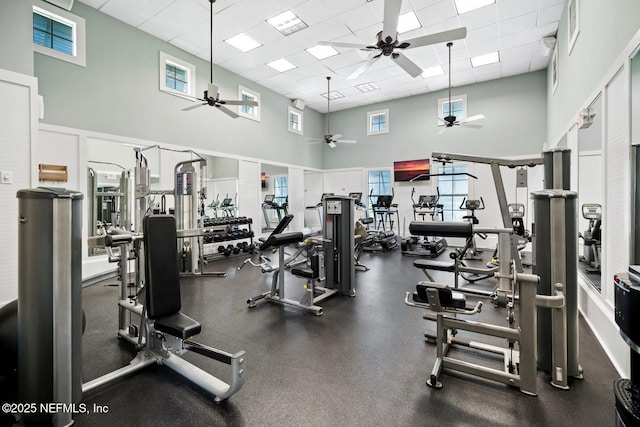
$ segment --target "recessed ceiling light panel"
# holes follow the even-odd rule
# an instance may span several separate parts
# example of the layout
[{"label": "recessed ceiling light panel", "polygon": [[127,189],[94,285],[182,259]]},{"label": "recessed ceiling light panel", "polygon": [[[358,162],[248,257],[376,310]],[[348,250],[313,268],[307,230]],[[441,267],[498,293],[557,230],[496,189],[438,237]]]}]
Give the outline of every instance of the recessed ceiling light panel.
[{"label": "recessed ceiling light panel", "polygon": [[421,25],[414,11],[412,11],[405,14],[399,16],[398,21],[397,33],[401,34],[421,27]]},{"label": "recessed ceiling light panel", "polygon": [[277,60],[266,64],[268,66],[280,72],[284,72],[292,69],[297,68],[295,65],[283,58]]},{"label": "recessed ceiling light panel", "polygon": [[440,65],[432,67],[423,70],[422,77],[426,79],[429,78],[445,74],[443,67]]},{"label": "recessed ceiling light panel", "polygon": [[477,67],[490,64],[499,62],[500,58],[499,59],[499,54],[496,50],[496,52],[492,52],[487,54],[474,57],[471,58],[471,63],[473,67]]},{"label": "recessed ceiling light panel", "polygon": [[371,82],[367,83],[360,84],[355,86],[359,91],[364,93],[367,92],[378,90],[380,89],[375,83]]},{"label": "recessed ceiling light panel", "polygon": [[[345,96],[341,93],[336,91],[332,91],[328,93],[328,99],[331,100],[342,98]],[[327,98],[327,93],[323,93],[320,95],[326,98]]]},{"label": "recessed ceiling light panel", "polygon": [[330,46],[325,46],[317,45],[313,47],[305,50],[316,58],[320,60],[339,54],[337,50]]},{"label": "recessed ceiling light panel", "polygon": [[266,21],[284,35],[289,35],[303,29],[309,26],[291,11],[288,10]]},{"label": "recessed ceiling light panel", "polygon": [[455,0],[455,3],[458,14],[459,15],[466,13],[479,8],[487,6],[495,3],[495,0]]},{"label": "recessed ceiling light panel", "polygon": [[240,33],[224,41],[235,47],[243,52],[246,52],[256,48],[262,46],[262,45],[245,34],[244,33]]}]

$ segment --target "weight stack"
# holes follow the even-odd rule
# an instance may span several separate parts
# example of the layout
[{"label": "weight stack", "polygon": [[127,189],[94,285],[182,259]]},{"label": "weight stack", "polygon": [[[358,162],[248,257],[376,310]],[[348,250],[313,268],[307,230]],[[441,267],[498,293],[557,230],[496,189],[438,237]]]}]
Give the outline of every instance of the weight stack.
[{"label": "weight stack", "polygon": [[[19,275],[18,282],[18,394],[20,402],[37,404],[57,402],[66,404],[79,403],[82,396],[82,247],[82,193],[56,188],[36,188],[17,191],[19,213],[18,250]],[[71,410],[57,412],[53,418],[53,425],[68,425],[72,423]],[[41,413],[34,418],[52,416]]]},{"label": "weight stack", "polygon": [[[578,361],[579,351],[578,347],[579,333],[578,328],[577,239],[576,209],[577,201],[577,192],[553,189],[530,193],[534,201],[535,219],[535,254],[534,273],[540,276],[537,293],[541,295],[551,295],[555,282],[564,284],[566,312],[567,338],[567,376],[581,376],[581,369]],[[538,367],[548,372],[552,370],[552,312],[546,308],[537,308],[537,331]]]}]

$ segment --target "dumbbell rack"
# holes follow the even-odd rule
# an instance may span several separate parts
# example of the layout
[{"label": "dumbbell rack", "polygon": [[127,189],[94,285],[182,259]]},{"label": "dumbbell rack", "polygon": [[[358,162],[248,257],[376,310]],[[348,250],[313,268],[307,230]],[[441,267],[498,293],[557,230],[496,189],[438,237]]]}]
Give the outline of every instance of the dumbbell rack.
[{"label": "dumbbell rack", "polygon": [[[203,256],[205,260],[213,260],[228,257],[243,252],[245,253],[251,251],[255,247],[253,241],[254,233],[252,229],[252,219],[247,217],[228,217],[226,218],[213,218],[204,220],[202,225],[206,232],[203,236]],[[236,245],[231,244],[236,241]],[[248,238],[249,243],[245,242]],[[215,248],[212,250],[208,249]]]}]

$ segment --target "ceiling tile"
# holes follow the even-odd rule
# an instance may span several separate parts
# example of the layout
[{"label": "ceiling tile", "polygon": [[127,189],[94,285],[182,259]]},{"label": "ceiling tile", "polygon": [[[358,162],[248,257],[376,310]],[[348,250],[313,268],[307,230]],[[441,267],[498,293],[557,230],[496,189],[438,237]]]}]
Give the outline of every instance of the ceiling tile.
[{"label": "ceiling tile", "polygon": [[514,18],[506,20],[500,21],[498,25],[501,37],[505,37],[509,35],[526,31],[535,28],[537,23],[537,19],[538,13],[536,12],[531,13]]},{"label": "ceiling tile", "polygon": [[539,26],[560,21],[561,16],[565,5],[561,3],[556,5],[546,8],[540,10],[539,12],[537,25]]},{"label": "ceiling tile", "polygon": [[445,1],[441,1],[432,5],[415,11],[417,16],[423,27],[427,27],[439,24],[443,21],[448,20],[452,18],[456,18],[456,24],[450,28],[454,28],[460,26],[457,18],[458,16],[453,1],[449,0]]},{"label": "ceiling tile", "polygon": [[109,1],[107,0],[79,0],[80,2],[88,5],[94,8],[98,9],[106,3]]},{"label": "ceiling tile", "polygon": [[501,21],[524,15],[538,10],[538,1],[508,0],[499,0],[496,5],[498,21]]},{"label": "ceiling tile", "polygon": [[157,1],[151,0],[143,0],[132,2],[125,0],[111,0],[101,7],[101,12],[105,13],[130,25],[137,27],[160,12],[171,4],[175,0],[161,0]]},{"label": "ceiling tile", "polygon": [[499,40],[498,38],[492,40],[477,44],[467,46],[467,50],[470,56],[473,57],[486,54],[493,52],[498,51],[500,47]]},{"label": "ceiling tile", "polygon": [[365,4],[361,5],[363,6],[345,12],[340,15],[340,18],[349,29],[353,32],[366,28],[373,25],[379,24],[380,22],[379,18],[373,13],[372,9]]},{"label": "ceiling tile", "polygon": [[167,41],[187,32],[191,27],[209,22],[209,15],[206,10],[201,5],[188,0],[177,0],[138,27],[142,30],[149,33],[160,39]]},{"label": "ceiling tile", "polygon": [[495,25],[497,22],[497,12],[495,4],[487,6],[459,15],[460,24],[467,27],[470,30],[476,29],[488,25]]},{"label": "ceiling tile", "polygon": [[476,44],[491,40],[498,39],[499,37],[499,30],[497,24],[493,24],[478,28],[468,31],[467,36],[465,40],[468,45]]}]

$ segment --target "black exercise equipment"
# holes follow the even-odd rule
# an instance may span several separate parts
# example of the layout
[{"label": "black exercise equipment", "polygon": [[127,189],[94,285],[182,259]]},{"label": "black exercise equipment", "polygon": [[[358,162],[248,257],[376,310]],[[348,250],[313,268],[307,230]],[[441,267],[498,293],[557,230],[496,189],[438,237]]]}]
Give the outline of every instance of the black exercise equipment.
[{"label": "black exercise equipment", "polygon": [[[477,199],[468,199],[464,197],[459,208],[461,210],[470,211],[470,214],[465,215],[461,218],[468,221],[474,225],[478,225],[479,221],[474,212],[485,209],[485,204],[483,198]],[[475,240],[475,235],[472,235],[467,241],[465,246],[462,251],[458,253],[458,257],[467,260],[480,260],[479,256],[483,251],[477,248]],[[487,238],[486,233],[475,233],[483,240]]]},{"label": "black exercise equipment", "polygon": [[620,329],[620,335],[630,348],[630,379],[618,379],[614,381],[614,388],[616,412],[616,426],[630,427],[640,425],[640,326],[640,271],[640,266],[630,266],[628,273],[622,273],[614,276],[615,298],[615,320]]},{"label": "black exercise equipment", "polygon": [[580,261],[587,263],[586,271],[590,273],[595,273],[599,274],[601,269],[601,253],[602,231],[601,227],[602,213],[602,208],[600,204],[591,203],[587,204],[583,204],[581,208],[583,218],[589,221],[587,230],[579,234],[579,238],[583,238],[583,255],[579,257]]},{"label": "black exercise equipment", "polygon": [[[447,242],[445,238],[433,236],[425,236],[421,238],[414,235],[402,240],[401,245],[402,254],[410,256],[427,256],[434,258],[438,256],[446,250]],[[420,216],[423,222],[428,214],[432,221],[439,220],[444,222],[443,205],[438,203],[440,195],[436,186],[437,194],[433,195],[420,195],[417,204],[414,199],[415,187],[411,190],[411,196],[414,221]]]}]

